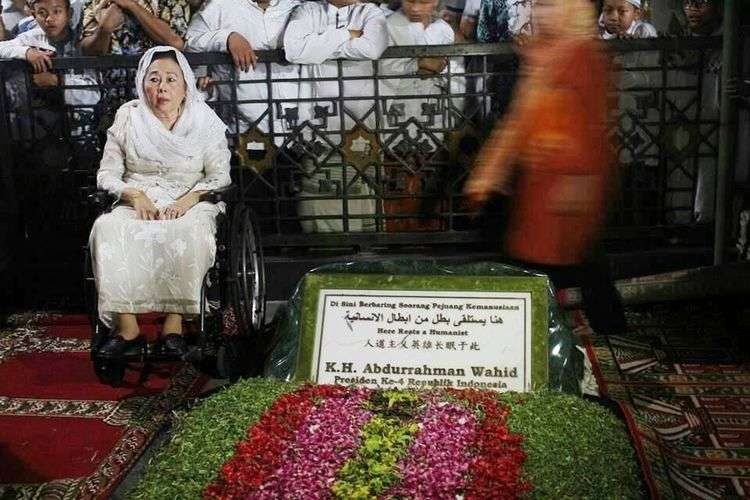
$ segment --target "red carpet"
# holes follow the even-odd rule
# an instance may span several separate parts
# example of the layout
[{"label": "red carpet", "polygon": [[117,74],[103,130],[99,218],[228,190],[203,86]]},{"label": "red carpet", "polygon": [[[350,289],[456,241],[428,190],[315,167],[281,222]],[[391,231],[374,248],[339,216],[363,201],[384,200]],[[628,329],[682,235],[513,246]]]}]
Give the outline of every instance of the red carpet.
[{"label": "red carpet", "polygon": [[[96,377],[89,359],[88,344],[90,330],[85,315],[26,315],[16,318],[17,329],[0,332],[0,465],[0,498],[106,498],[126,474],[162,425],[168,421],[171,410],[196,393],[202,384],[202,378],[193,368],[175,364],[157,366],[142,384],[138,383],[138,371],[129,372],[122,387],[114,388],[101,384]],[[153,324],[143,328],[153,333],[157,327]]]}]

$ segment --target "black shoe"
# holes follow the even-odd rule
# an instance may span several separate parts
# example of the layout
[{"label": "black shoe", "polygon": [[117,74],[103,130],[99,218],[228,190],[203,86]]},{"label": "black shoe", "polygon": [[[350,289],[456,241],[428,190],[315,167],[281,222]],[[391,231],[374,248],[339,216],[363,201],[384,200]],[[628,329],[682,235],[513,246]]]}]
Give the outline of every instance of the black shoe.
[{"label": "black shoe", "polygon": [[115,359],[133,355],[137,356],[141,354],[145,343],[144,337],[140,335],[134,339],[128,340],[124,339],[120,334],[115,334],[106,340],[100,348],[97,353],[99,357],[111,359]]},{"label": "black shoe", "polygon": [[170,333],[172,334],[166,334],[163,339],[163,354],[172,357],[183,359],[187,352],[188,351],[186,342],[182,334]]}]

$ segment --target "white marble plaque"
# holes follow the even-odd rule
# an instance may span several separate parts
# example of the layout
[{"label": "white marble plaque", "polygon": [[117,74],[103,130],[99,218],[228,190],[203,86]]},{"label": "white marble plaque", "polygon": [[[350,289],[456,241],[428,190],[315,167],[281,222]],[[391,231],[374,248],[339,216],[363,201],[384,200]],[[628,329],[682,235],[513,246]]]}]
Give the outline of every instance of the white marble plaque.
[{"label": "white marble plaque", "polygon": [[320,289],[310,378],[317,383],[349,385],[353,384],[371,387],[427,389],[432,388],[470,388],[525,392],[531,389],[532,310],[530,292],[495,292]]}]

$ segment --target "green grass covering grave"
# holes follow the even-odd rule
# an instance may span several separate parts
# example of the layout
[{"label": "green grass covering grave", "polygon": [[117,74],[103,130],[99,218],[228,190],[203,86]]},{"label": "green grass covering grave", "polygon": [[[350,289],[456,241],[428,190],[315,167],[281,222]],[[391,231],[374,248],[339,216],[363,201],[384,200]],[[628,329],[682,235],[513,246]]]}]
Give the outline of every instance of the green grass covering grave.
[{"label": "green grass covering grave", "polygon": [[[540,392],[531,394],[503,394],[498,397],[511,406],[510,431],[524,435],[523,445],[528,457],[524,465],[524,475],[534,484],[531,498],[638,498],[642,496],[636,458],[624,425],[605,408],[577,397],[553,392]],[[200,498],[202,490],[215,478],[220,468],[234,453],[235,443],[246,436],[247,430],[280,395],[295,389],[297,385],[264,379],[253,379],[239,382],[206,399],[190,411],[179,415],[170,440],[151,460],[141,481],[128,497],[139,499],[168,498]]]}]

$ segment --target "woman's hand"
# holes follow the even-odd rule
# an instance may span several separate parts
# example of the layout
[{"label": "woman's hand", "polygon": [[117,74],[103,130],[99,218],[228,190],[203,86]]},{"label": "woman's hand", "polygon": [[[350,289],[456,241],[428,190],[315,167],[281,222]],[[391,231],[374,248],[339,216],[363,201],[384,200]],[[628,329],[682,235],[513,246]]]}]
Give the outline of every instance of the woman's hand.
[{"label": "woman's hand", "polygon": [[248,40],[240,34],[236,32],[232,32],[227,39],[227,47],[236,67],[237,67],[243,71],[248,71],[251,67],[255,69],[258,58]]},{"label": "woman's hand", "polygon": [[494,173],[492,179],[488,178],[486,174],[481,172],[487,172],[487,168],[482,168],[482,165],[477,165],[474,170],[479,170],[479,173],[474,172],[467,181],[464,186],[463,193],[470,208],[477,210],[483,206],[494,195],[500,194],[508,196],[511,195],[512,188],[509,182],[510,170],[504,167],[500,173]]},{"label": "woman's hand", "polygon": [[491,189],[487,186],[481,186],[474,183],[467,183],[463,191],[468,204],[471,209],[477,210],[486,204],[486,203],[495,190]]},{"label": "woman's hand", "polygon": [[191,192],[186,194],[176,201],[164,209],[160,211],[159,216],[160,220],[173,220],[184,216],[187,211],[199,202],[200,193],[196,192]]},{"label": "woman's hand", "polygon": [[158,210],[148,196],[142,191],[129,188],[122,192],[122,199],[132,206],[136,213],[138,219],[145,220],[159,220],[159,212]]}]

